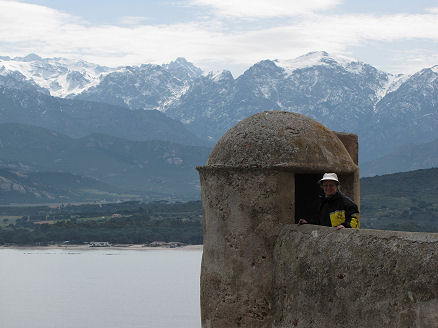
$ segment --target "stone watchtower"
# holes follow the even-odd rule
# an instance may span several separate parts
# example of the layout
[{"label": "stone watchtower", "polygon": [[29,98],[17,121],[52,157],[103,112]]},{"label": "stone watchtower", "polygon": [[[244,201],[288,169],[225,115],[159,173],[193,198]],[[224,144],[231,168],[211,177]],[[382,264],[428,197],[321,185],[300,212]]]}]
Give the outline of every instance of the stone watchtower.
[{"label": "stone watchtower", "polygon": [[202,327],[270,327],[273,319],[274,292],[273,287],[273,254],[276,241],[282,227],[299,219],[315,215],[314,201],[320,191],[317,182],[324,172],[337,172],[343,191],[359,205],[359,169],[357,165],[357,135],[334,133],[321,124],[303,115],[289,112],[268,111],[256,114],[240,122],[228,131],[218,142],[211,153],[206,166],[199,167],[203,208],[204,244],[201,274],[201,305]]}]

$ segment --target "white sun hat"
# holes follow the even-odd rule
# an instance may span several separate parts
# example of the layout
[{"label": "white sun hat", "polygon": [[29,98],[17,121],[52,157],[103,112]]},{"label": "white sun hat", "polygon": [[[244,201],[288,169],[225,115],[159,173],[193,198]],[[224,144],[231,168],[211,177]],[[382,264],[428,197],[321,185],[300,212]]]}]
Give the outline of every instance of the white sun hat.
[{"label": "white sun hat", "polygon": [[323,178],[320,180],[319,181],[320,185],[323,181],[333,181],[337,182],[338,185],[339,183],[339,181],[336,173],[324,173]]}]

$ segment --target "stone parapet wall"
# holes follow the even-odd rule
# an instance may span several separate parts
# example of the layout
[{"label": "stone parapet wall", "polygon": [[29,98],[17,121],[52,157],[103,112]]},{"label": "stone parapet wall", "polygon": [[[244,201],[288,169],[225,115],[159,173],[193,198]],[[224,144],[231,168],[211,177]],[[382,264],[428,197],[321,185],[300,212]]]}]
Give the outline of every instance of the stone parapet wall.
[{"label": "stone parapet wall", "polygon": [[277,239],[274,255],[274,277],[273,288],[274,292],[273,327],[279,328],[294,327],[332,328],[343,327],[392,327],[397,328],[420,327],[425,328],[438,327],[438,234],[424,233],[345,229],[338,231],[332,228],[309,225],[286,225]]}]

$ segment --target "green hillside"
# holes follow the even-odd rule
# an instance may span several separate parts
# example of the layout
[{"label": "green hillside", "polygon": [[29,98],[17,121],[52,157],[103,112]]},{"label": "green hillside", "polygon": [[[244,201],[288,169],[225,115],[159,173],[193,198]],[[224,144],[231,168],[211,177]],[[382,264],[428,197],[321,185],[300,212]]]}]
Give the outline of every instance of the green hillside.
[{"label": "green hillside", "polygon": [[94,241],[105,241],[120,244],[133,244],[150,243],[154,241],[174,241],[192,244],[202,244],[202,213],[200,201],[181,203],[154,202],[146,203],[132,201],[123,203],[103,204],[63,205],[56,207],[41,206],[25,207],[0,207],[0,244],[44,245],[68,242],[74,244],[88,243]]},{"label": "green hillside", "polygon": [[36,203],[40,204],[49,203],[56,203],[79,202],[86,200],[89,202],[94,201],[115,201],[119,200],[140,198],[140,195],[128,194],[117,188],[101,182],[95,179],[67,173],[55,172],[27,172],[5,168],[0,168],[0,204],[17,204]]},{"label": "green hillside", "polygon": [[[68,240],[73,243],[81,243],[96,240],[118,243],[144,243],[156,240],[177,241],[188,243],[202,243],[202,205],[200,201],[181,203],[170,203],[163,201],[147,203],[131,201],[122,203],[105,204],[61,205],[56,207],[42,206],[0,206],[0,244],[38,244],[59,243]],[[438,232],[438,169],[429,169],[361,179],[361,227],[371,229]],[[53,176],[54,180],[52,187],[56,185],[61,188],[74,183],[67,181],[68,177]],[[97,181],[85,181],[83,183],[95,184],[95,188],[101,187]],[[75,176],[77,186],[83,181]]]},{"label": "green hillside", "polygon": [[368,228],[390,230],[423,231],[438,232],[438,168],[433,168],[373,177],[361,179],[361,227]]},{"label": "green hillside", "polygon": [[[133,141],[100,134],[96,134],[77,139],[72,138],[47,129],[27,125],[10,123],[0,125],[0,167],[13,169],[17,172],[24,172],[29,179],[34,178],[30,173],[43,172],[66,173],[93,179],[108,185],[107,191],[139,195],[143,200],[166,199],[199,199],[199,177],[195,169],[196,165],[202,165],[206,162],[210,149],[205,147],[189,146],[163,141],[154,140],[146,141]],[[95,200],[84,194],[80,201]],[[0,195],[0,202],[4,200]],[[60,190],[59,197],[63,196]]]}]

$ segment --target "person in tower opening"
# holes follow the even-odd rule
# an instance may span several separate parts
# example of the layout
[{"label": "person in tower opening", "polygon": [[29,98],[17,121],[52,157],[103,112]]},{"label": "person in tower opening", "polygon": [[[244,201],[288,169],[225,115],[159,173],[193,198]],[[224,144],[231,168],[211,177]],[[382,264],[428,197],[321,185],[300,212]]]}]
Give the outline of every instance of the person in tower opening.
[{"label": "person in tower opening", "polygon": [[337,230],[345,228],[355,228],[359,229],[360,227],[359,213],[357,205],[348,197],[340,191],[340,184],[336,173],[325,173],[319,183],[324,192],[319,209],[319,214],[317,218],[301,219],[299,220],[298,224],[303,224],[307,223],[335,227]]}]

